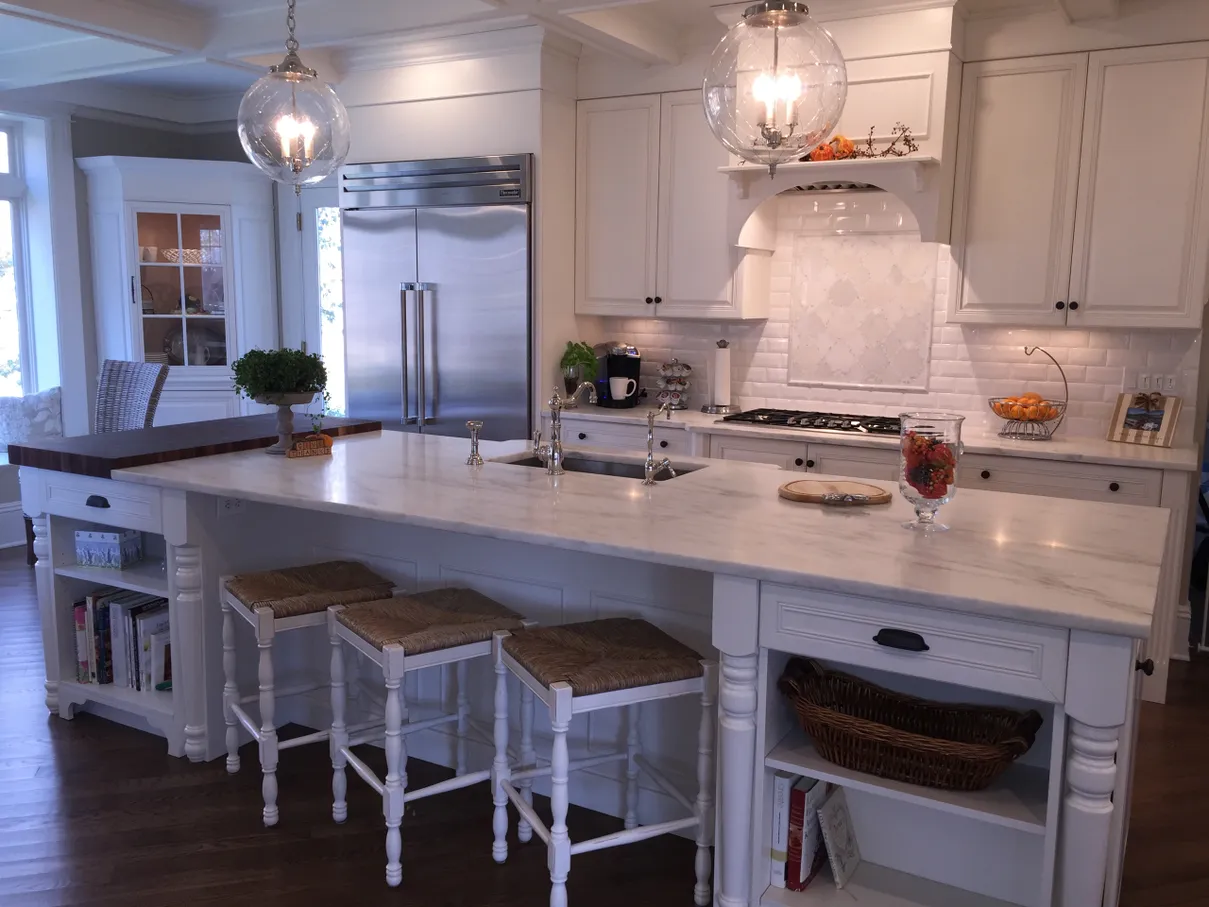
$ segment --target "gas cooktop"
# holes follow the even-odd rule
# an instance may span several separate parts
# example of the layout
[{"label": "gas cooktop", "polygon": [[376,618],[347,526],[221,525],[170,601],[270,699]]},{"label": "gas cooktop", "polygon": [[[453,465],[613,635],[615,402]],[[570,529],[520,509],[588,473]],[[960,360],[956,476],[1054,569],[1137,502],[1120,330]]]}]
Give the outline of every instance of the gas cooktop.
[{"label": "gas cooktop", "polygon": [[874,434],[881,435],[898,435],[901,430],[900,419],[891,417],[867,416],[771,409],[756,409],[723,417],[722,421],[792,429]]}]

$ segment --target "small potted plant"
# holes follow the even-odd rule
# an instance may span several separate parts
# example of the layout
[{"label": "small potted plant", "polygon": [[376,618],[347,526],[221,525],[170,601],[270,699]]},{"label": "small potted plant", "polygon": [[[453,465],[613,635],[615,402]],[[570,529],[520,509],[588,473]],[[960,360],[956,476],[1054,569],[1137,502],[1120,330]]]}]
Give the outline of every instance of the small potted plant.
[{"label": "small potted plant", "polygon": [[318,354],[289,349],[267,351],[253,349],[233,363],[234,390],[260,404],[277,406],[278,442],[265,452],[276,455],[286,455],[293,445],[293,405],[308,403],[325,390],[327,375],[322,359]]},{"label": "small potted plant", "polygon": [[[565,388],[568,395],[573,394],[582,381],[594,382],[598,373],[598,364],[596,355],[591,345],[583,342],[568,341],[560,363]],[[574,406],[574,403],[567,403],[568,407]]]}]

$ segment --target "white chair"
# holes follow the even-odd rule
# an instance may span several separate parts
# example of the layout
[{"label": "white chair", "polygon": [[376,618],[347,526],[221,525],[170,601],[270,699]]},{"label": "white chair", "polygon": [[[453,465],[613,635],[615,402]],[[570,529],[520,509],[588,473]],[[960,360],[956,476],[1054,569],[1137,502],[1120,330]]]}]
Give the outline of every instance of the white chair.
[{"label": "white chair", "polygon": [[[326,729],[278,743],[275,721],[276,698],[307,693],[322,686],[313,683],[278,691],[275,686],[272,649],[276,634],[326,624],[328,607],[378,600],[391,595],[392,583],[358,562],[334,561],[311,565],[221,578],[220,597],[223,614],[223,703],[226,726],[227,772],[236,773],[240,768],[238,725],[242,724],[257,742],[262,771],[263,819],[265,826],[277,825],[279,817],[276,771],[279,751],[329,739]],[[242,698],[238,689],[234,615],[240,616],[257,631],[259,693]],[[259,701],[259,726],[243,709],[244,702]]]},{"label": "white chair", "polygon": [[[521,816],[520,839],[525,841],[530,827],[547,844],[551,883],[550,907],[567,907],[567,883],[572,855],[623,845],[688,828],[697,828],[695,904],[704,906],[711,902],[710,872],[713,835],[714,745],[714,707],[717,685],[717,666],[644,620],[616,618],[497,634],[493,645],[496,676],[493,771],[494,831],[493,858],[500,864],[507,858],[508,801],[512,802]],[[697,776],[698,790],[694,803],[642,756],[639,731],[640,703],[688,695],[699,696],[702,709],[698,740]],[[569,771],[620,760],[626,762],[625,830],[572,844],[567,827]],[[627,750],[569,761],[567,736],[573,715],[619,706],[627,707]],[[693,814],[688,818],[639,827],[637,822],[640,771]],[[509,763],[507,672],[519,678],[523,689],[521,763],[515,766]],[[539,767],[532,755],[533,693],[548,707],[554,736],[551,764]],[[548,828],[534,811],[524,786],[543,775],[551,776],[552,825]]]},{"label": "white chair", "polygon": [[[528,622],[508,608],[479,593],[465,589],[442,589],[345,608],[335,607],[327,612],[331,644],[331,684],[332,722],[330,741],[332,760],[333,819],[339,823],[347,819],[347,764],[382,797],[386,828],[386,883],[393,887],[402,883],[401,826],[405,803],[474,785],[491,778],[491,769],[467,773],[465,743],[471,731],[490,746],[493,736],[470,718],[466,686],[468,661],[491,656],[493,633],[526,627]],[[449,723],[457,723],[456,777],[424,788],[407,791],[405,735]],[[380,668],[385,682],[384,722],[359,734],[345,725],[345,670],[343,646],[347,643]],[[458,686],[456,712],[420,721],[402,721],[406,707],[401,686],[406,673],[454,663]],[[354,746],[382,738],[384,731],[387,773],[384,781],[351,751]]]}]

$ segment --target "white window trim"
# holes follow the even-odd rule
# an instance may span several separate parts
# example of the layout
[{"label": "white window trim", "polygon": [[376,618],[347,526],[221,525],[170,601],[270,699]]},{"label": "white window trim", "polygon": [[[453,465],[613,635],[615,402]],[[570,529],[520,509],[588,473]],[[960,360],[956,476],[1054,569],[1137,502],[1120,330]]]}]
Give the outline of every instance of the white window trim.
[{"label": "white window trim", "polygon": [[22,125],[18,121],[0,118],[0,131],[7,133],[9,172],[0,175],[0,199],[12,202],[14,268],[16,272],[17,306],[20,332],[19,347],[22,391],[27,395],[37,390],[37,353],[33,334],[34,314],[31,308],[32,290],[29,265],[30,260],[28,220],[24,203],[29,190],[24,178]]}]

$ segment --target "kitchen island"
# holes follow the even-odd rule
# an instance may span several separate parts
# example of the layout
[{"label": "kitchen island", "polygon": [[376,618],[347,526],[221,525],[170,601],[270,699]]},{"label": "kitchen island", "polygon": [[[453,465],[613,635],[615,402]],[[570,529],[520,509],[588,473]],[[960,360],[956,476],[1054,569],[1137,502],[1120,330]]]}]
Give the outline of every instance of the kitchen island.
[{"label": "kitchen island", "polygon": [[[164,583],[172,605],[174,689],[160,728],[179,728],[185,754],[198,761],[222,754],[220,575],[335,556],[362,559],[407,589],[469,585],[546,624],[625,614],[645,617],[693,646],[718,649],[721,664],[715,901],[719,904],[832,904],[832,884],[799,895],[768,887],[768,812],[773,771],[790,770],[845,784],[866,862],[847,891],[869,905],[1077,907],[1113,903],[1124,841],[1137,690],[1136,650],[1151,626],[1167,529],[1166,510],[962,490],[942,513],[954,530],[934,537],[900,528],[910,511],[903,499],[877,509],[820,509],[781,501],[775,491],[788,478],[775,469],[727,462],[697,461],[698,469],[650,488],[630,479],[575,473],[559,477],[504,461],[527,453],[521,443],[483,444],[486,465],[468,468],[466,441],[383,432],[342,439],[331,457],[287,462],[250,451],[114,471],[109,479],[27,468],[22,471],[23,501],[38,530],[39,594],[47,638],[47,705],[69,717],[57,692],[74,667],[63,609],[75,582],[63,545],[72,526],[95,519],[163,535],[169,565]],[[1038,709],[1046,721],[1033,749],[985,794],[945,794],[842,770],[819,760],[774,689],[789,655],[809,656],[910,694]],[[646,749],[674,775],[690,775],[696,740],[692,708],[671,702],[643,714]],[[571,800],[619,816],[622,802],[618,777],[603,769],[576,777]],[[323,633],[280,652],[279,682],[325,670]],[[572,751],[615,743],[623,730],[612,715],[573,728]],[[887,626],[923,635],[930,648],[914,654],[881,647],[871,638]],[[319,727],[327,721],[322,697],[279,710],[280,719]],[[436,733],[419,736],[412,755],[452,765],[451,741]],[[674,816],[676,806],[652,791],[642,798],[643,823]],[[491,714],[490,678],[474,674],[470,707],[481,717]],[[407,691],[409,708],[420,714],[439,686],[421,681]],[[85,506],[91,494],[123,503],[102,515]]]}]

